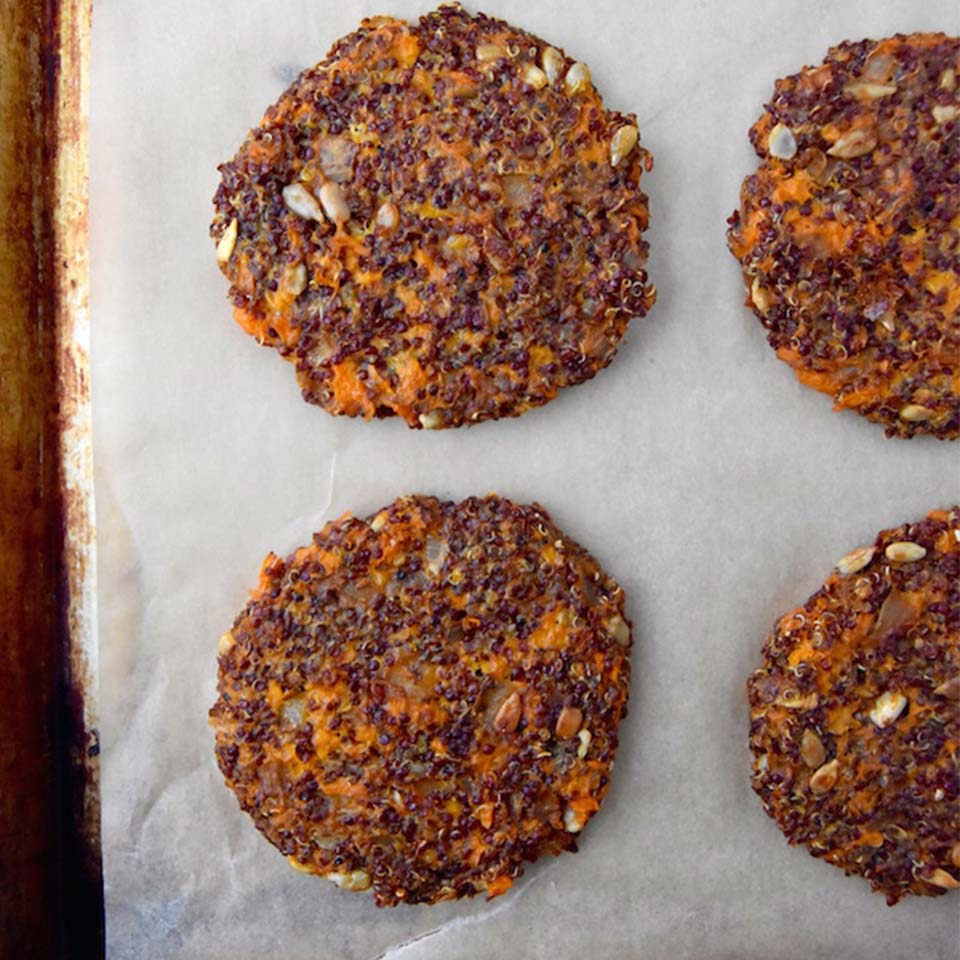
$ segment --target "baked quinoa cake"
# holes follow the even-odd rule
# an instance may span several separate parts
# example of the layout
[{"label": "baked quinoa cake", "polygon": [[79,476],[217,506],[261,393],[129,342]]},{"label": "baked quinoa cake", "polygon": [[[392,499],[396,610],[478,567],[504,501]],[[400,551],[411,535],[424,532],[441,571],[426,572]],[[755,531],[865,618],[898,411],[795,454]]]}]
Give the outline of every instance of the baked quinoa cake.
[{"label": "baked quinoa cake", "polygon": [[923,521],[880,532],[874,543],[843,556],[824,585],[802,606],[782,617],[764,644],[764,665],[747,682],[751,714],[750,745],[753,755],[753,787],[792,845],[799,844],[848,873],[861,875],[893,905],[906,895],[936,896],[960,886],[960,804],[958,800],[958,755],[960,734],[960,509],[934,511]]},{"label": "baked quinoa cake", "polygon": [[802,383],[833,396],[836,409],[849,408],[886,427],[888,436],[910,437],[921,433],[952,440],[960,435],[960,151],[960,40],[940,34],[916,34],[877,41],[847,42],[831,49],[823,63],[776,82],[773,100],[749,133],[761,165],[742,185],[740,209],[730,218],[729,247],[743,268],[748,298],[778,356],[792,367]]},{"label": "baked quinoa cake", "polygon": [[441,428],[522,413],[553,398],[561,387],[584,382],[610,362],[631,318],[645,315],[656,297],[646,274],[648,207],[638,181],[653,159],[639,144],[636,117],[604,109],[587,67],[536,37],[482,14],[472,17],[458,6],[444,6],[413,24],[389,17],[372,18],[334,45],[326,60],[301,74],[221,170],[211,231],[240,327],[294,364],[304,399],[337,414],[369,418],[399,415],[412,427]]},{"label": "baked quinoa cake", "polygon": [[429,903],[485,892],[490,898],[508,891],[526,861],[576,848],[576,839],[607,791],[628,693],[631,637],[622,590],[585,551],[559,532],[543,509],[491,496],[455,504],[426,497],[403,497],[366,520],[346,516],[329,524],[285,561],[270,553],[251,600],[219,643],[219,698],[210,712],[220,770],[258,829],[300,870],[326,877],[351,891],[372,888],[376,904]]}]

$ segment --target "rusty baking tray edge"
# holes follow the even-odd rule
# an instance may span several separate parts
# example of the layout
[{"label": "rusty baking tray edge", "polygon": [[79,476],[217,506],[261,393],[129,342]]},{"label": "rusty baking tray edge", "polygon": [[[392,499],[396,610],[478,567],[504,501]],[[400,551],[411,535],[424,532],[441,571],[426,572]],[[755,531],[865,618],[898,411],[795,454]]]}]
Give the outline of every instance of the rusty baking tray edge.
[{"label": "rusty baking tray edge", "polygon": [[103,954],[103,901],[100,839],[97,622],[96,617],[96,539],[89,355],[90,350],[88,223],[88,152],[89,60],[92,0],[72,0],[50,4],[51,37],[56,49],[48,52],[51,73],[55,79],[53,213],[55,308],[57,338],[56,353],[60,387],[59,426],[59,487],[62,497],[62,618],[68,654],[65,663],[65,736],[68,800],[68,836],[77,846],[67,863],[75,875],[68,878],[67,898],[78,896],[79,912],[65,903],[65,925],[71,952]]},{"label": "rusty baking tray edge", "polygon": [[5,495],[0,514],[0,570],[6,583],[0,594],[0,650],[4,656],[0,783],[0,956],[95,957],[104,955],[97,716],[96,561],[89,369],[88,260],[88,162],[87,139],[90,0],[0,0],[0,59],[0,241],[0,401],[11,416],[0,434],[0,479]]}]

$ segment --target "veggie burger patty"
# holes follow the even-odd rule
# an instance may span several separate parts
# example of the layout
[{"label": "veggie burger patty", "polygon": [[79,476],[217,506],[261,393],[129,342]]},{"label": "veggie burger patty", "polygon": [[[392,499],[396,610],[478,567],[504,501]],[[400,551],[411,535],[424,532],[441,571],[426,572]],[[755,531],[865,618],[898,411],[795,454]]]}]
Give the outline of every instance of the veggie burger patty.
[{"label": "veggie burger patty", "polygon": [[268,555],[252,598],[219,644],[219,696],[209,715],[216,732],[216,757],[227,783],[261,832],[298,868],[357,891],[372,888],[377,904],[428,903],[485,892],[492,897],[507,891],[527,860],[569,849],[607,792],[621,717],[626,713],[631,639],[622,590],[583,549],[559,532],[543,509],[492,496],[455,503],[424,497],[403,497],[366,520],[346,516],[332,523],[286,560]]},{"label": "veggie burger patty", "polygon": [[471,16],[458,6],[444,6],[413,24],[389,17],[372,18],[334,45],[326,60],[302,73],[248,136],[233,159],[222,165],[211,232],[241,328],[294,364],[304,399],[335,413],[366,418],[399,415],[412,427],[441,428],[521,413],[552,399],[561,387],[585,381],[610,362],[631,318],[645,315],[656,297],[646,273],[648,207],[638,181],[653,159],[638,143],[636,116],[605,110],[587,67],[536,37],[484,15]]},{"label": "veggie burger patty", "polygon": [[763,645],[764,665],[748,680],[754,789],[789,840],[850,873],[861,875],[893,905],[907,894],[935,896],[960,886],[960,804],[958,797],[958,758],[960,742],[960,507],[936,511],[920,522],[880,532],[874,543],[843,556],[824,585],[803,605],[783,616]]},{"label": "veggie burger patty", "polygon": [[749,133],[761,164],[743,183],[740,208],[732,217],[728,245],[742,267],[750,305],[766,329],[770,344],[804,384],[831,395],[837,408],[849,408],[885,426],[888,435],[903,437],[926,434],[949,440],[960,436],[960,180],[960,40],[940,34],[918,34],[835,46],[822,64],[776,82],[773,100]]}]

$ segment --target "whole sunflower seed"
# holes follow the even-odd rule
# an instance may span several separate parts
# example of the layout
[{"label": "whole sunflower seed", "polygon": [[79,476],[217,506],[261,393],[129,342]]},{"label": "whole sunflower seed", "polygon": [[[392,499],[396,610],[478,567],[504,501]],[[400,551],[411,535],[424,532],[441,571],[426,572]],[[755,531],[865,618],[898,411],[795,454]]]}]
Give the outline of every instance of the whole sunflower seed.
[{"label": "whole sunflower seed", "polygon": [[558,79],[563,69],[564,63],[564,59],[558,50],[551,46],[549,46],[544,49],[542,56],[542,63],[543,69],[548,81],[552,85]]},{"label": "whole sunflower seed", "polygon": [[569,69],[565,77],[565,88],[568,94],[574,94],[582,91],[588,89],[591,83],[591,76],[590,71],[586,64],[579,62],[575,62]]},{"label": "whole sunflower seed", "polygon": [[791,159],[797,154],[798,146],[795,136],[790,128],[781,123],[777,123],[771,130],[768,139],[768,152],[771,156],[781,159]]},{"label": "whole sunflower seed", "polygon": [[925,548],[921,545],[910,541],[898,541],[889,544],[885,550],[885,555],[888,560],[901,563],[914,562],[924,558],[927,552]]},{"label": "whole sunflower seed", "polygon": [[617,167],[635,147],[639,139],[639,132],[637,127],[633,125],[627,125],[619,128],[612,137],[610,151],[612,166]]},{"label": "whole sunflower seed", "polygon": [[337,183],[327,182],[321,188],[319,192],[319,198],[324,210],[329,218],[337,224],[350,220],[351,212],[342,188]]},{"label": "whole sunflower seed", "polygon": [[285,205],[293,213],[305,219],[310,219],[320,222],[325,220],[324,214],[320,204],[307,187],[301,183],[293,183],[283,187],[282,196]]},{"label": "whole sunflower seed", "polygon": [[847,575],[859,572],[867,567],[873,559],[876,553],[876,548],[872,546],[859,548],[847,554],[836,563],[836,568],[842,575]]},{"label": "whole sunflower seed", "polygon": [[217,245],[216,252],[217,259],[220,264],[226,264],[230,259],[234,251],[236,245],[238,234],[238,220],[234,217],[222,235]]}]

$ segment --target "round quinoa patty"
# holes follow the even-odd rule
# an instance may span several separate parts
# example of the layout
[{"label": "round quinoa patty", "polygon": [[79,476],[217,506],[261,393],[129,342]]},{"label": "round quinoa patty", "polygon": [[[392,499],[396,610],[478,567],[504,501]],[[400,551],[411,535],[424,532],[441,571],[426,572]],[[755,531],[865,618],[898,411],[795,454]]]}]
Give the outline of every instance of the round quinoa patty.
[{"label": "round quinoa patty", "polygon": [[653,159],[639,144],[635,116],[605,110],[587,68],[546,43],[501,21],[446,5],[413,24],[388,17],[374,17],[334,45],[326,60],[301,74],[249,135],[233,159],[222,165],[211,232],[240,326],[294,364],[304,399],[337,414],[369,418],[399,415],[412,427],[441,428],[522,413],[553,398],[561,387],[587,381],[610,362],[631,318],[645,315],[656,297],[646,274],[648,207],[638,181]]},{"label": "round quinoa patty", "polygon": [[372,888],[377,905],[428,903],[486,892],[491,898],[508,890],[527,860],[576,848],[576,837],[606,795],[628,694],[631,636],[621,589],[584,550],[559,532],[543,509],[491,496],[455,504],[426,497],[403,497],[366,520],[346,516],[329,524],[286,560],[268,555],[252,598],[219,645],[219,696],[210,713],[220,771],[257,827],[296,867],[356,891]]},{"label": "round quinoa patty", "polygon": [[742,184],[740,209],[731,216],[728,238],[731,251],[742,265],[750,305],[766,329],[770,344],[804,384],[833,396],[836,409],[849,408],[886,427],[887,436],[930,434],[945,440],[960,437],[960,71],[960,40],[940,34],[916,34],[877,41],[847,42],[831,49],[822,65],[777,81],[773,99],[749,134],[762,163]]},{"label": "round quinoa patty", "polygon": [[960,801],[957,794],[960,744],[960,509],[934,511],[923,521],[880,532],[874,543],[843,556],[822,588],[802,606],[782,617],[764,644],[764,666],[747,681],[751,714],[750,745],[753,755],[753,787],[792,845],[799,844],[850,874],[860,874],[893,905],[909,893],[933,897],[960,886]]}]

